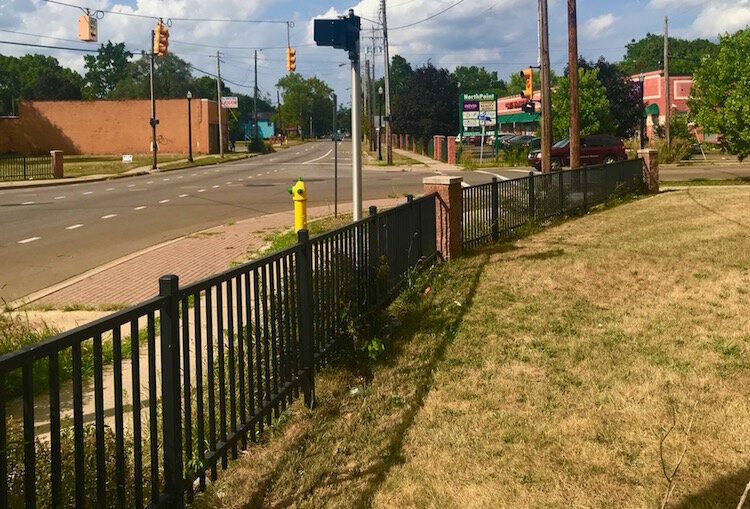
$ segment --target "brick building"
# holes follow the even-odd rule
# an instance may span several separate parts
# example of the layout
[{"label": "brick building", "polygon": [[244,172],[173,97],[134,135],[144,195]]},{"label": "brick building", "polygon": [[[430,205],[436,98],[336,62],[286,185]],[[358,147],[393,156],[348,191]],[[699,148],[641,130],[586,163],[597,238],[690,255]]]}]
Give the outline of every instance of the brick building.
[{"label": "brick building", "polygon": [[535,104],[535,113],[531,114],[527,113],[522,110],[522,106],[528,101],[520,96],[520,94],[498,98],[497,101],[497,110],[498,132],[503,133],[534,134],[539,128],[541,105],[541,92],[537,90],[533,95],[533,101]]},{"label": "brick building", "polygon": [[[662,71],[654,71],[643,74],[644,102],[646,109],[646,132],[649,139],[653,138],[654,125],[665,125],[666,114],[665,81]],[[687,102],[690,96],[693,84],[692,76],[670,76],[669,82],[670,87],[671,112],[684,113],[690,112]],[[641,75],[634,75],[630,77],[635,83],[640,81]]]},{"label": "brick building", "polygon": [[[51,150],[62,150],[67,154],[128,154],[151,153],[152,133],[149,121],[151,114],[151,100],[128,100],[118,101],[102,100],[97,101],[20,101],[17,117],[0,117],[0,153],[10,152],[22,155],[47,153]],[[188,104],[187,99],[156,100],[157,136],[158,150],[165,153],[188,153]],[[204,99],[193,99],[191,103],[192,143],[193,152],[197,154],[219,152],[217,102]],[[228,114],[223,111],[222,122],[226,135]]]}]

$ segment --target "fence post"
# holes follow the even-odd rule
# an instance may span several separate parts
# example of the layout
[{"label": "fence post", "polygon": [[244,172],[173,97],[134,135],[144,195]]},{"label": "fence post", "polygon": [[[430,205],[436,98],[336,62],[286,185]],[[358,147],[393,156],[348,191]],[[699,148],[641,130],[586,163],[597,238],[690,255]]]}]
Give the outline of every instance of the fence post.
[{"label": "fence post", "polygon": [[585,166],[581,169],[583,178],[583,202],[584,212],[588,211],[587,187],[588,187],[587,169]]},{"label": "fence post", "polygon": [[52,172],[53,178],[61,178],[64,176],[63,155],[63,151],[59,150],[53,150],[50,152],[51,158],[51,162]]},{"label": "fence post", "polygon": [[529,212],[530,220],[533,222],[535,219],[535,177],[533,171],[529,171],[529,187],[528,185],[529,192]]},{"label": "fence post", "polygon": [[436,176],[422,178],[424,195],[429,195],[436,192],[440,197],[436,202],[436,250],[445,259],[459,258],[462,254],[463,244],[463,201],[461,183],[463,177]]},{"label": "fence post", "polygon": [[25,180],[27,179],[26,162],[26,156],[23,156],[23,179]]},{"label": "fence post", "polygon": [[491,196],[491,218],[492,238],[493,242],[497,242],[499,239],[499,199],[498,186],[499,186],[497,177],[492,177]]},{"label": "fence post", "polygon": [[161,303],[159,312],[161,332],[162,409],[164,456],[164,469],[165,491],[170,497],[169,507],[184,508],[184,493],[182,447],[181,402],[180,380],[179,341],[178,276],[174,275],[166,275],[159,278],[159,295],[167,298]]},{"label": "fence post", "polygon": [[307,229],[298,230],[298,243],[299,247],[296,268],[296,272],[299,296],[297,300],[298,306],[300,346],[302,371],[301,382],[305,405],[311,409],[314,404],[314,358],[313,335],[313,320],[312,311],[313,307],[312,266],[312,246],[309,240],[309,233]]},{"label": "fence post", "polygon": [[562,167],[559,172],[559,188],[560,210],[561,217],[564,213],[564,200],[563,177],[563,172]]},{"label": "fence post", "polygon": [[368,233],[368,258],[369,262],[368,285],[369,289],[368,296],[369,301],[374,310],[378,303],[377,280],[378,254],[378,224],[377,207],[373,205],[369,207],[370,223]]},{"label": "fence post", "polygon": [[651,149],[638,150],[638,157],[642,159],[643,169],[643,185],[648,193],[659,193],[659,168],[658,151]]}]

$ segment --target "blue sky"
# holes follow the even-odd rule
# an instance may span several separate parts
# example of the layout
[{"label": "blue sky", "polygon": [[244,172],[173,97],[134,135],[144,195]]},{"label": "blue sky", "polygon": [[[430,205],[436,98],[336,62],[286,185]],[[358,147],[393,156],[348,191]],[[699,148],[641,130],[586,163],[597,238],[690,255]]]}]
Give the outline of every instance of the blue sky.
[{"label": "blue sky", "polygon": [[[387,0],[391,55],[398,53],[417,66],[428,62],[450,68],[460,65],[482,65],[505,78],[523,67],[537,62],[537,0],[464,0],[440,16],[408,28],[396,28],[423,19],[453,4],[459,0]],[[344,51],[314,47],[312,39],[312,19],[343,14],[350,8],[365,18],[378,21],[379,0],[344,1],[298,0],[62,0],[66,3],[101,9],[174,18],[226,18],[294,21],[290,39],[297,52],[298,71],[307,76],[316,75],[333,86],[341,98],[348,97],[349,77]],[[746,27],[750,22],[750,0],[578,0],[579,52],[589,60],[603,56],[613,61],[622,58],[627,43],[648,33],[662,33],[664,15],[670,17],[670,35],[716,39],[717,34]],[[263,94],[275,97],[275,83],[285,72],[286,26],[282,24],[196,22],[175,20],[170,31],[170,50],[192,63],[196,68],[215,72],[215,51],[221,49],[223,56],[222,76],[236,83],[232,88],[247,93],[252,90],[252,50],[239,48],[260,47],[259,60],[259,86]],[[76,40],[79,10],[39,0],[3,0],[0,4],[0,29]],[[152,20],[105,13],[99,24],[100,41],[123,41],[133,50],[145,48],[154,24]],[[560,72],[567,61],[567,0],[549,0],[551,63]],[[63,46],[90,47],[84,44],[0,31],[0,39]],[[80,53],[54,50],[37,50],[58,57],[64,65],[83,71],[83,59]],[[0,44],[0,53],[16,55],[26,52],[23,48]],[[375,53],[376,73],[382,75],[383,54]],[[363,19],[363,28],[371,28],[373,24]]]}]

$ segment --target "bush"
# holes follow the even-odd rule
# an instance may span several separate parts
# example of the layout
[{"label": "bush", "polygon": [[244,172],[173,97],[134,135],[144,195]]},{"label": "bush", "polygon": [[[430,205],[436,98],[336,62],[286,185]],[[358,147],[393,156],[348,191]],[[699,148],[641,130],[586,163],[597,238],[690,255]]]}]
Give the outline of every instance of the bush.
[{"label": "bush", "polygon": [[666,141],[662,139],[654,140],[652,143],[652,147],[659,151],[659,161],[662,163],[673,163],[688,159],[695,153],[695,146],[693,142],[687,139],[681,138],[672,138],[670,150],[668,153]]},{"label": "bush", "polygon": [[270,143],[260,139],[251,139],[247,144],[247,152],[266,154],[275,152],[275,151]]}]

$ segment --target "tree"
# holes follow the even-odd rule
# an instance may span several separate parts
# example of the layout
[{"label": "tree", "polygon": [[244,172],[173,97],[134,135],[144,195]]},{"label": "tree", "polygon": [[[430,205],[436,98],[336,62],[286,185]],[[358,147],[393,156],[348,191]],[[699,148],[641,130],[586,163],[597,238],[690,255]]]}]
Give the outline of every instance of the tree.
[{"label": "tree", "polygon": [[[588,70],[579,68],[579,95],[580,101],[579,118],[581,135],[605,133],[615,133],[618,123],[612,116],[609,102],[606,95],[606,89],[600,82],[598,78],[598,69]],[[558,80],[556,89],[552,92],[553,128],[553,139],[558,140],[569,137],[570,123],[570,85],[568,77],[564,77]]]},{"label": "tree", "polygon": [[711,57],[704,57],[701,65],[695,72],[691,98],[689,102],[691,113],[697,122],[707,132],[721,133],[721,144],[728,151],[737,155],[742,162],[750,153],[750,29],[746,28],[731,35],[720,36],[718,53]]},{"label": "tree", "polygon": [[114,89],[118,82],[127,76],[126,72],[129,60],[134,55],[125,49],[124,43],[113,43],[109,40],[106,45],[102,43],[96,55],[85,55],[84,59],[86,71],[84,78],[85,82],[84,95],[90,98],[105,98]]},{"label": "tree", "polygon": [[[657,71],[663,69],[663,46],[664,40],[662,35],[648,33],[645,37],[637,41],[633,39],[626,47],[626,53],[622,61],[619,65],[622,71],[629,76],[643,72]],[[699,66],[703,58],[716,55],[718,48],[716,44],[706,39],[687,40],[669,37],[670,65],[670,75],[692,75]]]},{"label": "tree", "polygon": [[472,67],[461,66],[457,66],[453,72],[453,78],[459,85],[459,93],[471,94],[472,93],[486,93],[490,92],[494,93],[498,96],[503,96],[507,94],[507,85],[503,80],[499,80],[496,71],[487,71],[484,67],[470,66]]},{"label": "tree", "polygon": [[282,90],[283,102],[281,113],[284,126],[299,126],[300,132],[310,136],[321,136],[332,132],[332,117],[333,105],[331,95],[333,90],[324,82],[316,77],[305,79],[298,73],[293,73],[280,78],[276,86]]},{"label": "tree", "polygon": [[[391,58],[390,73],[390,95],[392,104],[405,88],[408,81],[414,72],[411,66],[405,58],[397,54]],[[376,92],[381,86],[385,90],[384,78],[381,77],[375,81],[375,87]],[[384,94],[383,100],[386,99]]]},{"label": "tree", "polygon": [[455,134],[458,129],[458,89],[457,82],[447,69],[437,68],[430,64],[414,71],[401,94],[397,97],[393,105],[393,123],[396,131],[410,134],[419,138],[426,138],[435,135],[448,135]]},{"label": "tree", "polygon": [[[190,64],[173,54],[169,54],[165,56],[155,58],[154,85],[156,99],[184,98],[193,83]],[[118,82],[107,97],[118,99],[141,99],[150,98],[150,86],[149,79],[150,55],[143,53],[139,59],[129,63],[126,69],[126,77]]]},{"label": "tree", "polygon": [[[639,84],[630,80],[628,75],[617,65],[607,61],[601,56],[597,62],[590,62],[580,57],[578,64],[579,69],[584,69],[588,71],[597,70],[599,82],[604,86],[611,113],[618,125],[616,135],[621,138],[630,138],[636,133],[639,126],[642,109],[640,98]],[[568,68],[566,67],[564,76],[568,76]]]},{"label": "tree", "polygon": [[61,66],[56,58],[35,54],[30,54],[19,57],[7,57],[0,55],[0,99],[0,103],[5,111],[11,110],[11,100],[21,99],[32,100],[74,100],[82,98],[81,88],[82,82],[81,76],[76,72]]}]

